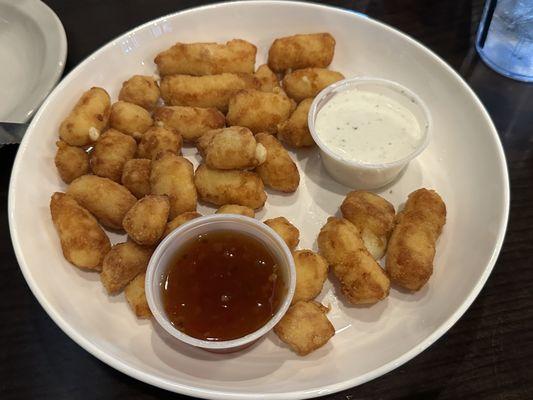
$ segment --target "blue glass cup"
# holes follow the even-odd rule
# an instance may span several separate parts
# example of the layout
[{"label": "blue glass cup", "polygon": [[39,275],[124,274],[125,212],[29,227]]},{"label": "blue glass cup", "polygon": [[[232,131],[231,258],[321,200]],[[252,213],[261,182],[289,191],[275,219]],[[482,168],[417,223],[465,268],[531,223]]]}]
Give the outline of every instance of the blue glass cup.
[{"label": "blue glass cup", "polygon": [[476,48],[482,60],[490,67],[501,74],[520,81],[533,82],[533,0],[487,0],[483,12],[476,39]]}]

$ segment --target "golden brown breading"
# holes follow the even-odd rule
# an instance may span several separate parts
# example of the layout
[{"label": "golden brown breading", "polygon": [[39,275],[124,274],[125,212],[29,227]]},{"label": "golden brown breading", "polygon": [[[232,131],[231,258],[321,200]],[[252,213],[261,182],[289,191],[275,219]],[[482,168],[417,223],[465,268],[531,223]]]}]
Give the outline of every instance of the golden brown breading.
[{"label": "golden brown breading", "polygon": [[259,66],[254,75],[259,81],[260,85],[259,90],[266,92],[272,92],[276,87],[280,88],[280,84],[278,78],[274,72],[269,68],[267,64],[262,64],[264,65]]},{"label": "golden brown breading", "polygon": [[255,137],[258,143],[262,144],[266,149],[267,156],[265,162],[258,166],[256,170],[265,185],[273,189],[285,192],[293,192],[297,190],[300,179],[298,168],[282,144],[272,135],[265,133],[258,133]]},{"label": "golden brown breading", "polygon": [[253,218],[255,217],[255,211],[252,209],[248,207],[242,206],[235,204],[228,204],[221,206],[216,212],[216,213],[223,214],[234,214],[246,216]]},{"label": "golden brown breading", "polygon": [[56,142],[57,150],[54,160],[56,167],[61,178],[64,182],[68,184],[80,176],[87,174],[89,171],[89,155],[81,148],[69,145],[65,142],[61,140]]},{"label": "golden brown breading", "polygon": [[146,271],[147,266],[154,249],[153,247],[141,246],[129,240],[126,242],[114,245],[104,258],[100,279],[108,294],[118,294],[130,282],[139,274]]},{"label": "golden brown breading", "polygon": [[328,309],[319,303],[314,301],[300,301],[290,306],[287,312],[274,328],[274,331],[281,340],[290,346],[291,349],[301,356],[304,356],[321,347],[326,344],[335,333],[334,327],[328,319],[326,315]]},{"label": "golden brown breading", "polygon": [[226,72],[229,73],[253,73],[254,69],[257,50],[256,46],[244,40],[238,39],[234,39],[223,44],[211,43],[177,43],[169,49],[162,52],[157,55],[154,61],[157,65],[160,76],[176,74],[196,75],[197,76],[218,74]]},{"label": "golden brown breading", "polygon": [[329,217],[326,224],[322,227],[317,240],[320,254],[325,258],[330,265],[346,262],[351,259],[353,254],[364,247],[358,229],[351,223],[347,220],[342,218]]},{"label": "golden brown breading", "polygon": [[186,212],[179,215],[167,223],[165,231],[163,235],[163,237],[165,237],[175,229],[187,222],[191,220],[202,216],[201,214],[195,211],[189,211],[191,212]]},{"label": "golden brown breading", "polygon": [[169,106],[165,107],[156,108],[154,112],[154,118],[157,124],[161,124],[166,127],[173,129],[182,136],[185,141],[194,142],[207,131],[224,127],[225,123],[225,116],[215,108],[183,107],[185,106]]},{"label": "golden brown breading", "polygon": [[144,108],[150,111],[155,107],[160,96],[160,89],[155,79],[151,76],[135,75],[123,83],[118,98],[119,100],[135,104]]},{"label": "golden brown breading", "polygon": [[353,258],[345,263],[335,264],[332,267],[333,272],[341,284],[341,290],[350,304],[373,304],[384,299],[388,296],[390,288],[390,280],[379,265],[375,264],[373,259],[369,254],[365,254],[360,251],[353,254]]},{"label": "golden brown breading", "polygon": [[297,69],[309,67],[327,67],[331,62],[333,58],[335,47],[335,40],[331,34],[327,33],[316,33],[314,34],[300,34],[276,39],[270,47],[268,57],[268,64],[271,69],[276,72],[282,72],[291,69]]},{"label": "golden brown breading", "polygon": [[84,175],[74,180],[70,185],[67,191],[78,203],[92,213],[102,225],[114,229],[122,229],[122,221],[127,211],[134,205],[137,200],[125,187],[107,178],[100,177],[93,175]]},{"label": "golden brown breading", "polygon": [[158,154],[167,151],[176,154],[181,154],[182,142],[182,138],[180,134],[170,129],[158,126],[153,126],[144,133],[138,147],[137,156],[139,158],[153,159]]},{"label": "golden brown breading", "polygon": [[259,88],[259,81],[253,75],[240,73],[239,74],[229,73],[222,74],[201,76],[199,77],[187,75],[171,75],[163,77],[161,84],[161,93],[166,105],[177,106],[188,106],[208,108],[216,108],[225,114],[228,108],[228,104],[231,97],[241,90]]},{"label": "golden brown breading", "polygon": [[311,300],[320,294],[327,276],[329,267],[327,261],[320,255],[310,250],[298,250],[293,252],[293,256],[296,270],[296,287],[292,303],[293,304],[299,301],[306,301]]},{"label": "golden brown breading", "polygon": [[279,217],[270,219],[264,221],[264,223],[274,230],[285,242],[291,251],[295,249],[299,242],[299,230],[284,217]]},{"label": "golden brown breading", "polygon": [[99,176],[107,178],[117,182],[120,182],[124,166],[127,161],[133,158],[137,149],[137,142],[130,136],[111,128],[105,131],[96,142],[90,156],[90,162],[93,173]]},{"label": "golden brown breading", "polygon": [[343,216],[357,227],[366,248],[372,255],[374,259],[378,260],[382,258],[386,250],[388,239],[393,229],[395,212],[393,205],[383,198],[376,194],[365,191],[356,190],[348,193],[341,206],[341,211]]},{"label": "golden brown breading", "polygon": [[183,157],[167,152],[156,156],[152,162],[151,172],[150,176],[151,190],[151,194],[165,195],[169,196],[170,206],[170,213],[169,218],[173,218],[182,213],[188,211],[195,211],[197,206],[197,194],[193,179],[194,172],[192,163]]},{"label": "golden brown breading", "polygon": [[236,126],[214,130],[208,132],[198,139],[196,145],[207,166],[216,169],[244,169],[253,168],[264,162],[266,158],[266,150],[263,145],[257,143],[251,131],[247,128]]},{"label": "golden brown breading", "polygon": [[151,189],[150,182],[151,160],[147,159],[131,159],[125,163],[123,170],[121,181],[124,186],[137,198],[141,198],[150,193]]},{"label": "golden brown breading", "polygon": [[151,318],[152,314],[146,299],[145,290],[145,283],[146,273],[141,273],[135,277],[124,289],[125,297],[128,303],[132,310],[138,318]]},{"label": "golden brown breading", "polygon": [[149,112],[145,109],[135,104],[123,101],[118,101],[111,106],[111,111],[109,119],[109,126],[131,136],[138,140],[142,137],[142,135],[149,127],[153,125],[153,121]]},{"label": "golden brown breading", "polygon": [[204,164],[200,164],[195,173],[194,180],[199,195],[202,200],[217,205],[236,204],[256,209],[261,208],[265,203],[267,196],[265,192],[263,183],[259,176],[255,173],[247,171],[235,170],[218,170],[209,168]]},{"label": "golden brown breading", "polygon": [[50,208],[52,219],[59,236],[64,257],[72,264],[79,267],[100,271],[104,257],[111,248],[110,242],[106,234],[98,224],[95,218],[86,209],[82,207],[69,195],[57,192],[51,196]]},{"label": "golden brown breading", "polygon": [[317,240],[320,252],[332,267],[334,273],[341,285],[341,290],[351,304],[373,304],[388,296],[390,285],[388,277],[366,249],[356,227],[349,220],[330,217],[321,230]]},{"label": "golden brown breading", "polygon": [[300,102],[305,99],[315,97],[321,90],[335,82],[344,79],[344,76],[338,72],[320,68],[306,68],[293,71],[285,75],[283,79],[283,87],[289,97],[293,99],[297,102]]},{"label": "golden brown breading", "polygon": [[153,195],[147,195],[138,201],[126,214],[123,221],[123,227],[133,241],[141,245],[155,245],[162,236],[165,230],[170,210],[170,204],[167,196]]},{"label": "golden brown breading", "polygon": [[59,137],[68,144],[74,146],[85,146],[97,140],[100,134],[107,127],[110,111],[110,98],[108,94],[104,89],[98,87],[94,87],[83,94],[70,113],[61,124],[59,130]]},{"label": "golden brown breading", "polygon": [[435,254],[437,240],[446,221],[446,206],[442,199],[435,191],[422,188],[410,194],[403,210],[397,214],[395,226],[389,242],[386,261],[386,269],[393,282],[407,289],[415,291],[420,289],[429,279],[433,271],[433,261]]},{"label": "golden brown breading", "polygon": [[291,115],[289,119],[279,124],[277,137],[282,141],[292,146],[297,147],[313,146],[315,143],[310,133],[308,126],[308,115],[313,99],[309,98],[301,101],[295,110]]},{"label": "golden brown breading", "polygon": [[272,93],[253,89],[243,90],[234,95],[229,101],[228,112],[226,118],[229,125],[233,125],[247,127],[255,134],[262,132],[267,132],[273,134],[277,134],[277,125],[282,122],[288,119],[296,104],[285,94],[281,88],[275,88]]},{"label": "golden brown breading", "polygon": [[[195,145],[201,157],[205,159],[207,149],[212,140],[216,134],[222,131],[222,129],[237,130],[241,127],[228,127],[230,128],[225,128],[210,130],[206,132],[196,141]],[[247,129],[246,127],[242,129]]]}]

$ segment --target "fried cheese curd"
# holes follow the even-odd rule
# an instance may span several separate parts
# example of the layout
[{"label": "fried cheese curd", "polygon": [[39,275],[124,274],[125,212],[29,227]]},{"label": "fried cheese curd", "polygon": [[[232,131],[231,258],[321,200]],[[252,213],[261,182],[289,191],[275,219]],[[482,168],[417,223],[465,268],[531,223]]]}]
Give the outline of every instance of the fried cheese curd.
[{"label": "fried cheese curd", "polygon": [[248,171],[236,170],[219,170],[210,168],[204,164],[200,164],[195,173],[194,180],[199,196],[202,200],[215,205],[221,206],[227,204],[236,204],[248,207],[255,210],[263,207],[267,197],[262,180],[256,173]]},{"label": "fried cheese curd", "polygon": [[85,146],[90,144],[97,140],[99,136],[107,126],[110,114],[110,96],[104,89],[97,87],[92,87],[82,95],[69,114],[62,122],[59,128],[59,137],[66,143],[72,146]]},{"label": "fried cheese curd", "polygon": [[267,132],[273,134],[277,134],[277,126],[288,119],[296,105],[280,88],[274,88],[272,92],[266,92],[254,89],[248,89],[240,91],[230,98],[228,108],[228,112],[226,118],[229,125],[234,125],[247,127],[255,134],[262,132]]},{"label": "fried cheese curd", "polygon": [[91,213],[77,203],[74,198],[64,193],[57,192],[52,195],[50,203],[50,208],[52,219],[58,233],[63,254],[66,260],[78,267],[97,271],[101,271],[103,259],[111,247],[109,239],[105,233]]},{"label": "fried cheese curd", "polygon": [[350,304],[372,304],[384,299],[389,294],[390,282],[386,274],[365,247],[358,230],[352,223],[345,219],[330,217],[322,228],[317,239],[320,254],[324,257],[332,268],[334,274],[340,283],[342,292]]},{"label": "fried cheese curd", "polygon": [[382,258],[385,253],[387,247],[387,243],[394,226],[395,211],[393,205],[379,195],[370,192],[359,190],[348,192],[340,208],[343,216],[343,217],[353,223],[358,229],[365,246],[374,259],[378,260]]},{"label": "fried cheese curd", "polygon": [[275,72],[284,72],[290,69],[299,69],[309,67],[327,67],[333,59],[335,47],[335,40],[331,34],[327,33],[314,33],[310,34],[301,34],[275,39],[269,50],[268,57],[268,66]]},{"label": "fried cheese curd", "polygon": [[132,310],[138,318],[144,319],[151,318],[152,314],[146,299],[145,290],[145,283],[146,273],[143,272],[138,275],[131,281],[127,285],[124,289],[125,298],[129,305]]},{"label": "fried cheese curd", "polygon": [[266,92],[272,92],[276,88],[280,88],[280,83],[278,78],[276,74],[269,68],[267,64],[262,64],[264,65],[259,66],[253,75],[258,79],[260,85],[259,90]]},{"label": "fried cheese curd", "polygon": [[161,94],[166,105],[175,106],[185,106],[207,108],[216,108],[223,113],[227,112],[230,99],[239,91],[245,89],[256,89],[260,87],[259,80],[251,74],[239,73],[220,73],[222,74],[200,76],[182,75],[172,75],[164,76],[161,81]]},{"label": "fried cheese curd", "polygon": [[288,96],[298,102],[300,102],[307,98],[313,98],[321,91],[328,86],[340,80],[344,79],[344,75],[338,72],[321,68],[306,68],[292,71],[284,76],[283,81],[283,88]]},{"label": "fried cheese curd", "polygon": [[119,100],[135,104],[142,107],[150,112],[157,104],[158,100],[160,97],[160,90],[157,81],[151,76],[135,75],[123,83],[118,98]]},{"label": "fried cheese curd", "polygon": [[108,228],[122,230],[122,222],[125,215],[137,200],[125,187],[107,178],[100,177],[95,175],[84,175],[74,180],[67,189],[67,193],[71,196],[82,206],[92,213],[101,224]]},{"label": "fried cheese curd", "polygon": [[308,98],[301,101],[289,118],[285,121],[280,123],[277,128],[278,131],[277,136],[279,140],[289,145],[297,148],[302,147],[314,146],[315,144],[308,127],[308,116],[311,105],[313,101],[313,98]]},{"label": "fried cheese curd", "polygon": [[446,205],[436,191],[423,188],[415,191],[410,194],[403,210],[397,214],[395,226],[388,245],[386,263],[386,269],[393,283],[409,290],[416,291],[426,284],[433,272],[433,262],[436,250],[436,242],[441,233],[446,221]]},{"label": "fried cheese curd", "polygon": [[255,169],[263,181],[265,185],[275,190],[288,193],[296,191],[299,185],[300,179],[298,168],[282,144],[273,136],[267,133],[260,133],[255,136],[258,143],[264,146],[266,150],[266,160]]},{"label": "fried cheese curd", "polygon": [[169,218],[174,218],[181,213],[189,211],[195,211],[197,206],[197,192],[193,180],[194,172],[192,163],[185,158],[169,152],[165,152],[157,155],[152,161],[150,176],[151,193],[159,195],[167,195],[170,202],[170,211]]},{"label": "fried cheese curd", "polygon": [[90,154],[90,162],[93,173],[101,177],[107,178],[120,183],[125,163],[134,157],[137,150],[137,142],[130,136],[111,128],[105,131],[96,142],[93,149]]},{"label": "fried cheese curd", "polygon": [[59,139],[56,143],[57,149],[54,162],[61,178],[65,183],[69,184],[75,179],[90,172],[89,156],[83,148],[68,145],[67,143]]},{"label": "fried cheese curd", "polygon": [[288,345],[296,353],[302,357],[325,345],[335,334],[335,330],[333,326],[326,316],[328,308],[317,302],[313,301],[299,301],[289,307],[286,313],[274,328],[274,331],[280,339]]},{"label": "fried cheese curd", "polygon": [[154,245],[158,243],[162,236],[165,230],[170,210],[170,204],[167,196],[157,195],[147,195],[135,203],[126,214],[123,220],[123,225],[124,229],[128,234],[132,240],[141,245]]},{"label": "fried cheese curd", "polygon": [[167,128],[158,126],[154,126],[150,128],[143,134],[137,150],[137,157],[139,158],[152,159],[160,153],[166,152],[170,152],[178,155],[181,154],[182,142],[182,137],[176,132]]},{"label": "fried cheese curd", "polygon": [[292,302],[293,304],[299,301],[308,301],[313,299],[319,295],[322,290],[325,281],[327,277],[329,266],[326,260],[318,254],[310,250],[298,250],[293,252],[293,256],[296,270],[296,287]]},{"label": "fried cheese curd", "polygon": [[257,143],[256,139],[250,130],[244,127],[233,126],[231,127],[214,130],[208,132],[198,139],[196,146],[204,159],[207,166],[211,168],[227,170],[232,169],[248,169],[253,168],[261,164],[265,161],[267,156],[265,147],[261,144]]},{"label": "fried cheese curd", "polygon": [[132,136],[135,140],[140,140],[143,134],[149,127],[153,125],[153,120],[150,113],[142,107],[135,104],[119,100],[112,105],[109,120],[109,126],[123,133]]},{"label": "fried cheese curd", "polygon": [[225,115],[215,108],[207,108],[180,106],[165,106],[156,108],[153,115],[156,125],[162,126],[173,130],[182,137],[185,142],[195,143],[199,137],[210,130],[221,128],[225,127]]},{"label": "fried cheese curd", "polygon": [[276,217],[264,221],[264,223],[274,230],[284,241],[292,252],[295,249],[299,242],[299,238],[300,234],[299,230],[284,217]]},{"label": "fried cheese curd", "polygon": [[106,255],[103,261],[102,270],[100,274],[100,279],[108,294],[113,295],[120,293],[138,274],[145,272],[154,248],[139,245],[133,241],[129,240],[123,243],[115,244]]},{"label": "fried cheese curd", "polygon": [[151,161],[150,159],[130,159],[124,165],[121,180],[122,185],[128,189],[138,199],[150,194],[151,190],[150,183]]},{"label": "fried cheese curd", "polygon": [[180,74],[199,76],[226,73],[253,73],[254,69],[257,50],[256,46],[242,39],[233,39],[224,44],[212,43],[177,43],[170,48],[158,54],[154,60],[161,76]]}]

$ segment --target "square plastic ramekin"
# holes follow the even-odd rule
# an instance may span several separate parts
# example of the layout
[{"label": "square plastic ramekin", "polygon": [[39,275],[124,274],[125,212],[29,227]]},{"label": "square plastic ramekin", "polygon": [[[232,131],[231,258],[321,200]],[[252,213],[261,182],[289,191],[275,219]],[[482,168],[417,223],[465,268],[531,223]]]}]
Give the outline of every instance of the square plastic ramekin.
[{"label": "square plastic ramekin", "polygon": [[[281,237],[273,230],[265,224],[257,220],[245,216],[228,214],[213,214],[192,220],[172,231],[159,245],[152,256],[147,269],[145,284],[145,291],[148,304],[157,323],[173,337],[187,344],[213,352],[224,353],[234,352],[248,347],[268,332],[276,325],[286,312],[292,300],[295,291],[296,275],[293,258],[289,249]],[[281,275],[286,287],[280,306],[272,318],[258,330],[240,338],[226,341],[210,341],[194,338],[180,331],[171,324],[164,308],[161,289],[165,277],[165,273],[177,251],[185,244],[198,235],[221,230],[226,231],[235,231],[252,236],[262,242],[271,253],[280,267]]]},{"label": "square plastic ramekin", "polygon": [[[315,98],[309,110],[308,119],[309,130],[320,151],[321,159],[325,168],[332,177],[340,183],[354,189],[373,189],[381,187],[393,181],[404,168],[427,147],[429,143],[432,124],[430,112],[424,102],[413,92],[396,82],[380,78],[364,77],[356,77],[339,81],[323,89]],[[404,158],[392,162],[372,164],[345,158],[331,150],[321,139],[315,128],[315,121],[320,110],[335,94],[355,88],[378,93],[394,99],[411,112],[418,122],[422,136],[416,148]]]}]

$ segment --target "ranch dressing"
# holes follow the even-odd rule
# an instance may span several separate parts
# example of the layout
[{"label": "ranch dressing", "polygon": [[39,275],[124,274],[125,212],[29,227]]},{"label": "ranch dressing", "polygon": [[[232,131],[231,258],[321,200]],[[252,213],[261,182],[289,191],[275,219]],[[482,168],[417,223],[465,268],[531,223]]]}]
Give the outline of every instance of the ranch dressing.
[{"label": "ranch dressing", "polygon": [[422,138],[422,132],[415,116],[405,107],[397,101],[385,95],[379,93],[355,89],[351,89],[336,94],[321,108],[316,117],[315,128],[317,134],[327,147],[333,152],[344,159],[373,164],[394,162],[408,156],[418,147]]}]

